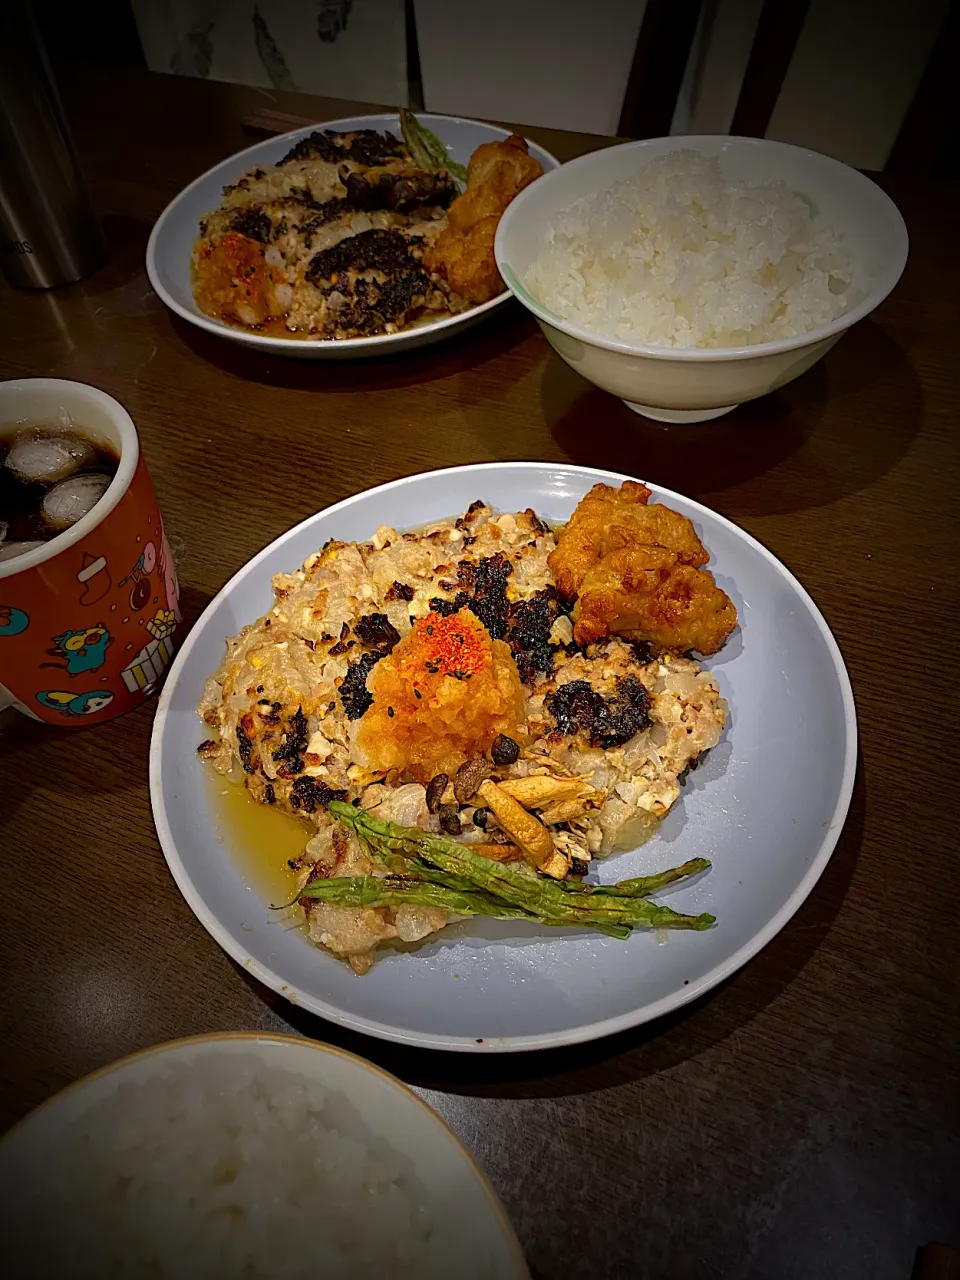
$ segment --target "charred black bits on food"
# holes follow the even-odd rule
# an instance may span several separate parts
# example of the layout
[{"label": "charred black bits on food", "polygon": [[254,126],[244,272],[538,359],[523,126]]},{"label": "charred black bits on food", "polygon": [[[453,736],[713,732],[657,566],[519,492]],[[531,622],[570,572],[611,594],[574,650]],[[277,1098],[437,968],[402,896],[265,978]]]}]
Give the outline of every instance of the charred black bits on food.
[{"label": "charred black bits on food", "polygon": [[606,699],[585,680],[568,682],[544,698],[546,708],[554,718],[561,734],[573,734],[580,730],[588,732],[592,747],[608,748],[621,745],[650,724],[649,709],[649,696],[643,684],[633,676],[619,680],[613,697]]},{"label": "charred black bits on food", "polygon": [[374,651],[363,655],[349,666],[339,690],[339,697],[347,718],[352,720],[360,718],[372,704],[373,698],[366,686],[367,676],[383,655],[380,651]]},{"label": "charred black bits on food", "polygon": [[272,806],[276,802],[275,789],[271,783],[267,783],[264,792],[264,802]]},{"label": "charred black bits on food", "polygon": [[266,213],[250,208],[245,208],[235,213],[231,221],[231,229],[236,232],[262,244],[268,244],[271,238],[272,226],[270,217]]},{"label": "charred black bits on food", "polygon": [[316,159],[338,164],[349,159],[368,166],[404,157],[405,151],[403,143],[390,133],[379,133],[373,130],[359,130],[343,133],[330,130],[313,132],[306,138],[300,140],[281,160],[280,165],[292,160],[307,160]]},{"label": "charred black bits on food", "polygon": [[329,656],[339,656],[353,646],[354,641],[349,641],[350,629],[349,623],[345,621],[342,625],[340,634],[337,642],[330,650]]},{"label": "charred black bits on food", "polygon": [[252,772],[251,757],[252,757],[253,745],[252,739],[248,736],[242,723],[238,723],[236,730],[236,735],[238,742],[238,750],[242,765],[247,772]]},{"label": "charred black bits on food", "polygon": [[440,773],[432,778],[426,789],[426,802],[429,813],[436,813],[438,809],[444,792],[449,782],[448,774]]},{"label": "charred black bits on food", "polygon": [[554,651],[549,639],[555,620],[563,611],[555,589],[551,587],[539,591],[529,600],[514,602],[510,607],[508,623],[508,639],[521,679],[525,683],[531,683],[538,673],[550,673]]},{"label": "charred black bits on food", "polygon": [[452,616],[469,603],[469,596],[461,590],[453,600],[445,600],[440,597],[432,598],[429,602],[430,610],[442,617]]},{"label": "charred black bits on food", "polygon": [[384,613],[372,613],[362,617],[356,622],[355,629],[356,633],[365,644],[388,651],[392,650],[399,641],[400,635]]},{"label": "charred black bits on food", "polygon": [[378,173],[351,173],[346,176],[347,202],[354,210],[402,210],[421,205],[437,205],[446,208],[458,194],[457,186],[449,179],[425,172],[414,175],[403,175],[387,171]]},{"label": "charred black bits on food", "polygon": [[385,601],[390,602],[396,600],[401,600],[408,602],[414,598],[415,592],[413,587],[395,580],[391,588],[389,588],[384,597]]},{"label": "charred black bits on food", "polygon": [[343,299],[338,311],[338,325],[345,331],[372,332],[389,322],[399,320],[407,311],[424,303],[431,287],[429,279],[419,261],[423,243],[422,237],[405,236],[398,230],[371,229],[350,237],[314,256],[306,272],[306,279],[326,296],[336,293]]},{"label": "charred black bits on food", "polygon": [[570,859],[570,873],[572,876],[581,877],[585,876],[588,870],[588,862],[575,856]]},{"label": "charred black bits on food", "polygon": [[471,503],[463,517],[458,518],[455,523],[457,529],[465,530],[472,523],[472,519],[476,514],[484,509],[486,505],[482,499],[478,499]]},{"label": "charred black bits on food", "polygon": [[495,765],[504,766],[514,764],[519,757],[520,751],[519,745],[510,736],[500,733],[494,741],[491,748],[491,757]]},{"label": "charred black bits on food", "polygon": [[458,811],[456,804],[448,803],[439,805],[438,814],[439,822],[442,830],[448,835],[457,836],[461,834],[462,829]]},{"label": "charred black bits on food", "polygon": [[197,749],[197,753],[204,759],[208,759],[218,752],[219,746],[217,742],[211,739],[207,739],[201,743]]},{"label": "charred black bits on food", "polygon": [[606,700],[600,722],[594,729],[593,740],[601,747],[610,747],[622,744],[650,725],[650,698],[644,685],[634,677],[628,677],[618,682],[614,698]]},{"label": "charred black bits on food", "polygon": [[509,605],[506,595],[506,581],[512,570],[512,565],[501,552],[476,562],[460,561],[458,567],[458,579],[462,587],[472,590],[472,598],[468,607],[483,624],[494,639],[503,639],[506,634]]},{"label": "charred black bits on food", "polygon": [[281,776],[289,777],[302,772],[304,765],[302,756],[306,749],[309,740],[308,723],[301,706],[290,720],[281,746],[273,753],[273,760],[282,766],[278,771]]},{"label": "charred black bits on food", "polygon": [[474,810],[473,817],[473,823],[478,829],[486,831],[490,812],[489,808],[483,807],[479,807]]},{"label": "charred black bits on food", "polygon": [[300,776],[293,784],[290,802],[291,808],[300,809],[312,814],[319,808],[324,807],[332,800],[342,801],[346,799],[347,791],[334,789],[317,779],[307,776]]},{"label": "charred black bits on food", "polygon": [[634,656],[640,664],[644,664],[648,663],[656,656],[650,641],[630,641],[630,647]]}]

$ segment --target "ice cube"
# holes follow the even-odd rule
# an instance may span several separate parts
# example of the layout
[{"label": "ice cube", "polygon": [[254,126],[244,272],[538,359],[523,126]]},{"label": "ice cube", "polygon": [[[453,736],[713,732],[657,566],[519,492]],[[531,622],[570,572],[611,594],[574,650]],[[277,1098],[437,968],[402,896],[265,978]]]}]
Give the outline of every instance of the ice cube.
[{"label": "ice cube", "polygon": [[93,448],[83,440],[57,437],[22,438],[12,445],[4,463],[19,479],[32,482],[53,483],[64,480],[92,461],[94,454]]},{"label": "ice cube", "polygon": [[56,530],[64,530],[70,527],[91,511],[103,496],[112,481],[110,476],[98,473],[85,473],[60,482],[45,494],[42,505],[42,515],[47,524]]},{"label": "ice cube", "polygon": [[0,562],[12,559],[36,548],[43,545],[43,541],[6,542],[0,549]]}]

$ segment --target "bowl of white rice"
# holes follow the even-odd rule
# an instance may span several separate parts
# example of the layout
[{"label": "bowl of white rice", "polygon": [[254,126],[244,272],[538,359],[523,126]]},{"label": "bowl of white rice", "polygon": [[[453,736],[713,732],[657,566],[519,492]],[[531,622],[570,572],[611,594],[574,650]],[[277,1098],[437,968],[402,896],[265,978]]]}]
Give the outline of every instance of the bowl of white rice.
[{"label": "bowl of white rice", "polygon": [[535,316],[556,352],[585,378],[622,399],[639,414],[670,423],[706,421],[780,387],[812,367],[849,328],[877,307],[895,286],[906,264],[909,237],[895,204],[870,179],[834,159],[798,147],[762,139],[698,135],[633,142],[588,154],[540,178],[509,205],[496,234],[496,262],[513,293]]},{"label": "bowl of white rice", "polygon": [[332,1280],[529,1280],[529,1273],[512,1228],[486,1177],[444,1123],[402,1083],[362,1059],[308,1040],[264,1034],[210,1035],[162,1044],[100,1070],[42,1104],[0,1140],[0,1232],[4,1241],[4,1272],[12,1280],[96,1280],[124,1278],[194,1280],[328,1278]]}]

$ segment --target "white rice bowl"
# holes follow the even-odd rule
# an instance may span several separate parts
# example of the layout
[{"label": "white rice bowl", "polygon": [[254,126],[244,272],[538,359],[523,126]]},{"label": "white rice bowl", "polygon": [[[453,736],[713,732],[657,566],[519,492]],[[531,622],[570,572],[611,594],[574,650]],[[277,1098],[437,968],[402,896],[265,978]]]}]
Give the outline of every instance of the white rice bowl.
[{"label": "white rice bowl", "polygon": [[[464,1252],[465,1226],[424,1185],[413,1157],[374,1133],[352,1099],[308,1073],[286,1069],[233,1042],[242,1052],[205,1054],[184,1059],[162,1047],[149,1073],[116,1070],[120,1082],[78,1113],[33,1134],[28,1149],[22,1140],[16,1169],[6,1143],[0,1153],[3,1187],[0,1214],[9,1277],[66,1280],[173,1277],[177,1280],[343,1277],[358,1280],[504,1275],[483,1249]],[[404,1094],[389,1078],[376,1073],[403,1102]],[[427,1112],[408,1096],[415,1112]]]},{"label": "white rice bowl", "polygon": [[564,321],[624,342],[679,348],[737,347],[797,336],[835,321],[860,299],[843,234],[782,180],[735,180],[723,174],[718,158],[683,149],[656,157],[638,172],[558,212],[551,218],[545,244],[522,280],[533,297]]}]

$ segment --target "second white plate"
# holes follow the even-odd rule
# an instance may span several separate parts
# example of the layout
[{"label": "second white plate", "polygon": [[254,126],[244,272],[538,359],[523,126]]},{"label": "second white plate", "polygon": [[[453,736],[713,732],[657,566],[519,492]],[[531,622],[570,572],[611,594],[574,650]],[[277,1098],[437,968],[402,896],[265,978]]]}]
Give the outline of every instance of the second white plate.
[{"label": "second white plate", "polygon": [[[400,122],[397,113],[384,113],[326,121],[260,142],[224,160],[196,179],[171,202],[157,220],[147,243],[146,264],[149,281],[165,305],[180,317],[199,328],[245,346],[298,358],[355,358],[390,355],[402,350],[430,344],[473,324],[511,301],[512,296],[506,288],[501,295],[468,311],[401,332],[362,338],[302,340],[264,335],[235,328],[202,313],[194,300],[191,273],[192,254],[201,218],[219,206],[224,187],[258,164],[277,164],[296,142],[317,130],[343,131],[371,129],[400,136]],[[481,122],[418,112],[418,119],[441,139],[453,160],[466,166],[474,150],[483,143],[505,139],[509,131]],[[559,167],[559,160],[531,141],[528,148],[546,171]]]}]

